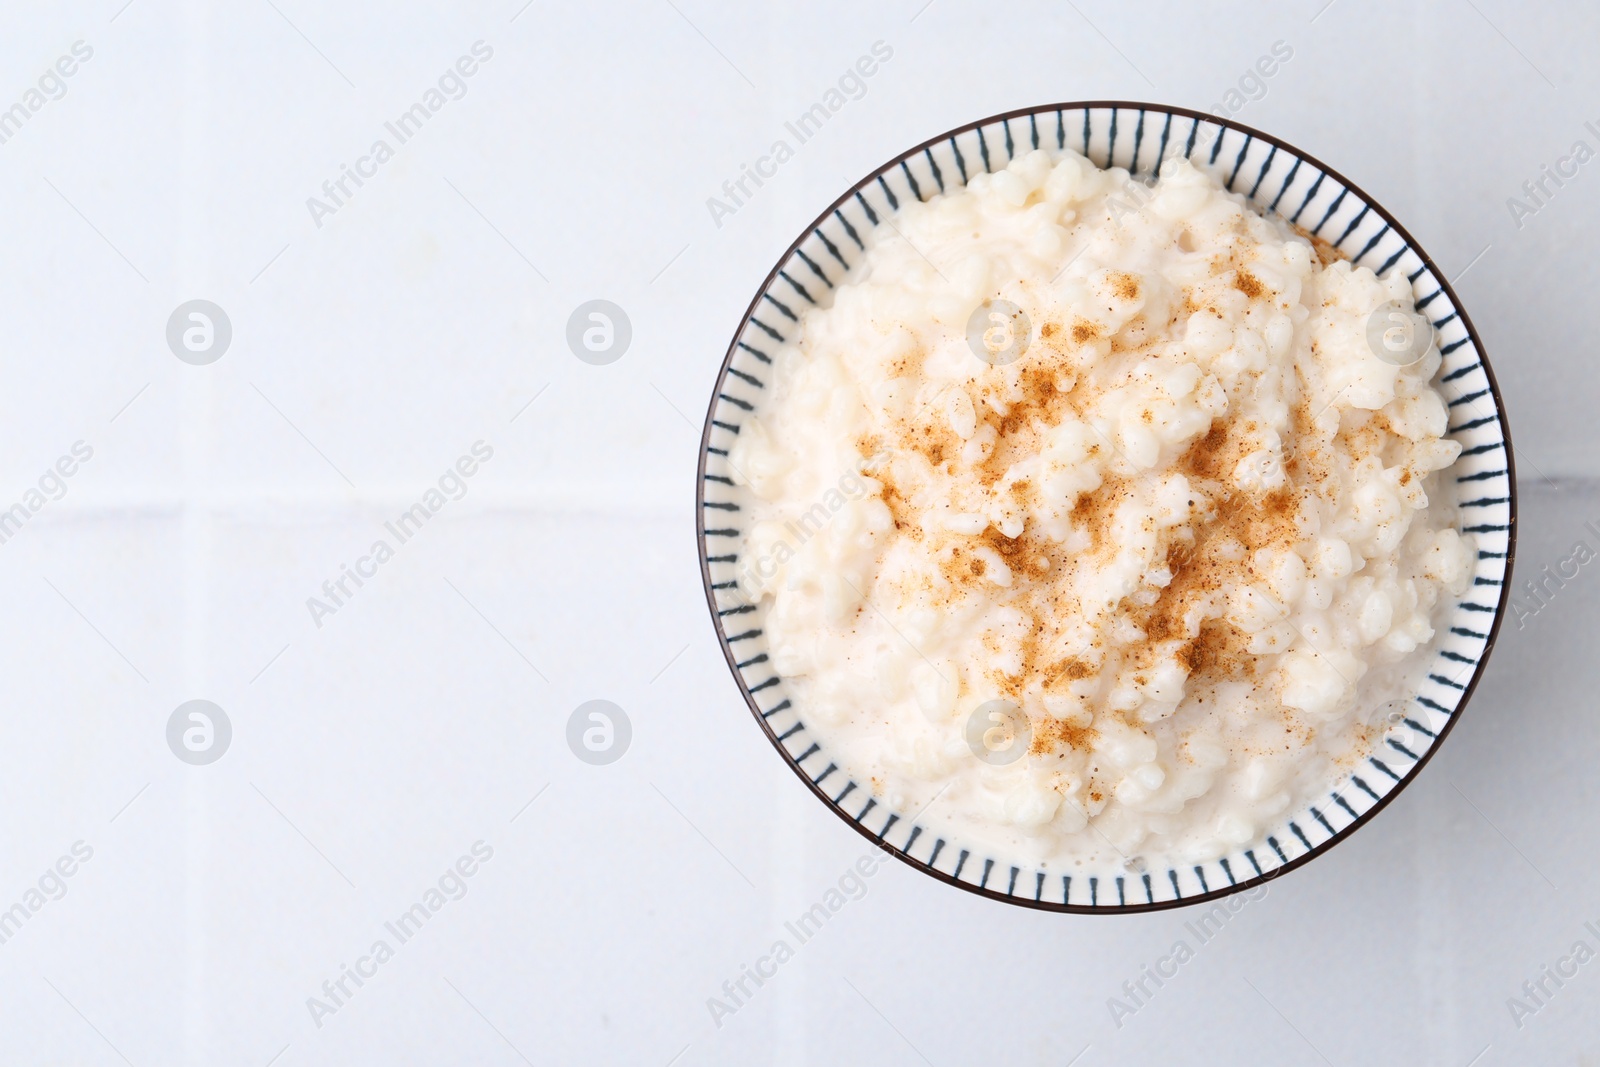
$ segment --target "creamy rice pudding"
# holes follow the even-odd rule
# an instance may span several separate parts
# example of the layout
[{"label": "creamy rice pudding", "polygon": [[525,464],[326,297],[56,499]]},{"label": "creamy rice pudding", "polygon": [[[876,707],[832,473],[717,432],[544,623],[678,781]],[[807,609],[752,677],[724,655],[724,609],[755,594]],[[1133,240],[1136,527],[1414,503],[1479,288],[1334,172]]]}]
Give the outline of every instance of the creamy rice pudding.
[{"label": "creamy rice pudding", "polygon": [[826,306],[810,309],[775,359],[760,413],[744,424],[729,458],[755,512],[741,552],[741,591],[760,608],[771,654],[801,717],[848,773],[902,812],[938,799],[920,819],[962,840],[1057,868],[1208,860],[1258,841],[1274,821],[1329,787],[1382,737],[1384,705],[1413,693],[1438,624],[1470,581],[1473,557],[1444,478],[1460,447],[1446,438],[1447,407],[1430,383],[1441,359],[1431,343],[1409,366],[1378,356],[1367,329],[1376,312],[1413,306],[1404,276],[1377,277],[1252,208],[1183,159],[1168,161],[1152,186],[1068,152],[1037,151],[895,216]]}]

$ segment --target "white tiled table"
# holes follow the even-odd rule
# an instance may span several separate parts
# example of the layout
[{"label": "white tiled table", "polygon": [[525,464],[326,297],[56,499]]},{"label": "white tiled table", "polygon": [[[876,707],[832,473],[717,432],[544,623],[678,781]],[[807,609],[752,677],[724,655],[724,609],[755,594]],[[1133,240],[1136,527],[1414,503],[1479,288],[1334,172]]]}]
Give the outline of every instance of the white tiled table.
[{"label": "white tiled table", "polygon": [[[600,6],[510,2],[316,5],[299,0],[98,0],[7,11],[0,39],[0,109],[16,102],[81,39],[94,53],[0,148],[0,507],[10,506],[80,439],[94,455],[0,550],[6,743],[0,750],[0,909],[60,886],[0,947],[0,1061],[19,1064],[668,1063],[1188,1063],[1577,1064],[1600,1055],[1600,963],[1590,962],[1518,1029],[1506,1002],[1600,919],[1597,793],[1600,577],[1586,568],[1521,629],[1509,624],[1466,718],[1420,780],[1366,830],[1250,904],[1132,1016],[1114,1022],[1106,1001],[1187,933],[1184,911],[1114,919],[1037,914],[970,897],[893,864],[719,1028],[705,1005],[852,864],[864,844],[804,792],[751,722],[713,642],[694,559],[692,506],[697,425],[722,349],[753,289],[802,224],[858,176],[913,142],[976,117],[1045,101],[1122,98],[1211,107],[1279,40],[1294,54],[1236,115],[1323,158],[1386,203],[1453,277],[1499,370],[1521,471],[1520,577],[1563,558],[1600,515],[1590,301],[1600,181],[1591,162],[1518,227],[1506,202],[1600,120],[1592,10],[1459,0],[1389,8],[1366,0],[1212,12],[1107,5],[835,4],[785,10],[681,0]],[[306,605],[479,439],[495,452],[453,500],[318,627]],[[893,58],[719,227],[705,205],[879,40]],[[319,227],[306,206],[481,39],[493,57]],[[216,301],[232,320],[232,347],[208,367],[179,362],[163,339],[168,315],[193,297]],[[585,766],[563,742],[569,712],[596,697],[627,709],[633,745],[615,765]],[[189,767],[167,748],[164,725],[176,705],[198,697],[227,710],[233,742],[220,762]],[[634,341],[612,366],[580,363],[562,339],[570,311],[596,297],[626,308]],[[385,930],[480,840],[494,854],[404,945]],[[396,951],[317,1020],[306,1004],[382,938]]]}]

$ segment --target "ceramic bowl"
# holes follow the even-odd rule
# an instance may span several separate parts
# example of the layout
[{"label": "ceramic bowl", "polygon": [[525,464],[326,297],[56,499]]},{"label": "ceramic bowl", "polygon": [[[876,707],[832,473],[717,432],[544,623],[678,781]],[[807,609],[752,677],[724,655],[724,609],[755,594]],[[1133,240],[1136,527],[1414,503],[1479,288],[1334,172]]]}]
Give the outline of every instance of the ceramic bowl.
[{"label": "ceramic bowl", "polygon": [[[1339,173],[1281,140],[1236,123],[1180,108],[1125,102],[1079,102],[1011,112],[962,126],[905,151],[848,189],[806,226],[759,287],[725,354],[704,425],[697,491],[698,540],[705,590],[719,641],[736,682],[760,729],[818,799],[852,827],[914,867],[948,884],[995,900],[1042,909],[1086,913],[1143,911],[1203,902],[1245,889],[1310,861],[1366,824],[1417,775],[1452,730],[1482,673],[1507,606],[1515,532],[1515,482],[1509,434],[1498,389],[1475,330],[1445,276],[1392,215]],[[745,495],[728,464],[728,449],[745,421],[761,410],[772,363],[767,349],[795,335],[801,309],[824,305],[869,244],[871,233],[906,205],[961,186],[975,173],[1003,168],[1015,155],[1048,145],[1075,149],[1102,167],[1119,166],[1141,176],[1153,175],[1163,160],[1182,154],[1265,212],[1275,214],[1380,274],[1398,267],[1410,281],[1418,308],[1432,320],[1443,362],[1435,381],[1450,406],[1450,437],[1462,444],[1461,457],[1445,475],[1458,481],[1463,531],[1473,533],[1478,551],[1473,585],[1442,630],[1427,677],[1407,703],[1404,719],[1366,760],[1300,809],[1289,811],[1252,845],[1206,863],[1070,874],[1042,869],[940,832],[871,795],[813,734],[768,658],[762,626],[764,606],[747,602],[735,588]]]}]

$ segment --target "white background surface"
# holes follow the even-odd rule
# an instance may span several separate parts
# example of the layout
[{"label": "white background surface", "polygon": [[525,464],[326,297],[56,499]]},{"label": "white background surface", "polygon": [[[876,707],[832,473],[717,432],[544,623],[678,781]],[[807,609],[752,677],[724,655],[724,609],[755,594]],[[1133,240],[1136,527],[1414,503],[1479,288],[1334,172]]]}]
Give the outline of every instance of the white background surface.
[{"label": "white background surface", "polygon": [[[1600,120],[1593,11],[1490,0],[1273,6],[984,5],[948,0],[777,8],[680,0],[617,4],[314,4],[298,0],[101,0],[7,8],[0,38],[0,109],[14,102],[79,39],[95,55],[0,151],[0,504],[9,505],[80,438],[95,456],[0,552],[6,743],[0,749],[0,909],[81,839],[94,855],[0,950],[0,1062],[98,1064],[1019,1064],[1592,1064],[1600,1061],[1600,962],[1590,962],[1518,1029],[1505,1002],[1600,920],[1595,722],[1600,578],[1586,569],[1521,628],[1509,623],[1465,719],[1417,783],[1352,840],[1272,886],[1119,1028],[1106,1001],[1182,937],[1189,912],[1105,918],[1038,914],[976,898],[893,864],[720,1029],[705,1006],[861,855],[865,843],[808,795],[752,723],[713,641],[693,551],[697,431],[721,355],[749,297],[799,228],[859,176],[924,137],[997,111],[1055,101],[1120,97],[1211,108],[1278,39],[1295,55],[1235,117],[1318,155],[1388,206],[1453,278],[1499,371],[1522,474],[1519,579],[1562,558],[1600,515],[1589,306],[1600,182],[1593,162],[1518,229],[1505,202]],[[307,601],[479,438],[495,458],[337,614],[314,626]],[[717,228],[704,203],[880,39],[894,57],[752,200]],[[480,38],[494,58],[334,216],[315,226],[307,202]],[[339,1011],[316,1026],[306,1003],[480,839],[494,858]],[[200,696],[226,708],[235,736],[220,763],[191,768],[166,748],[164,726],[176,704]],[[572,308],[598,296],[627,309],[635,339],[615,365],[580,364],[562,338]],[[631,715],[633,747],[611,767],[581,764],[563,742],[569,712],[601,696]],[[167,316],[195,296],[227,309],[235,340],[213,366],[179,363],[163,340]]]}]

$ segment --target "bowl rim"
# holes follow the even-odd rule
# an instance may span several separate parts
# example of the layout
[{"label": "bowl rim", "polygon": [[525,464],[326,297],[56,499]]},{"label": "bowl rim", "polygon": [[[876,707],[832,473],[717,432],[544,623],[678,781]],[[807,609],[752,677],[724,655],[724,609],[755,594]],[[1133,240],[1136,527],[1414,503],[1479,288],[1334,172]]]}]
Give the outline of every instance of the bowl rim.
[{"label": "bowl rim", "polygon": [[[1492,655],[1510,601],[1517,540],[1517,484],[1513,440],[1500,388],[1482,340],[1447,276],[1405,227],[1378,201],[1336,169],[1290,143],[1232,119],[1180,106],[1128,100],[1077,100],[1014,109],[977,119],[934,135],[872,169],[824,208],[780,255],[741,316],[715,379],[699,444],[696,486],[696,541],[703,589],[721,651],[744,701],[779,756],[828,810],[860,835],[920,873],[982,897],[1040,911],[1098,915],[1148,913],[1214,902],[1268,883],[1311,862],[1355,834],[1411,784],[1446,741],[1470,701]],[[1310,163],[1360,197],[1414,251],[1448,297],[1474,347],[1485,374],[1504,441],[1509,515],[1504,573],[1499,597],[1481,656],[1454,709],[1432,743],[1401,780],[1350,823],[1306,852],[1259,875],[1179,899],[1139,903],[1082,905],[1031,899],[969,883],[906,854],[851,816],[813,780],[783,746],[742,676],[719,614],[708,558],[704,501],[708,452],[718,400],[741,338],[751,318],[785,266],[810,235],[857,192],[901,162],[961,134],[998,123],[1056,111],[1131,110],[1188,118],[1240,132]]]}]

